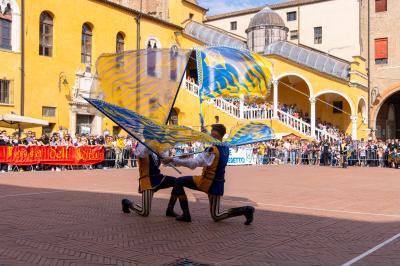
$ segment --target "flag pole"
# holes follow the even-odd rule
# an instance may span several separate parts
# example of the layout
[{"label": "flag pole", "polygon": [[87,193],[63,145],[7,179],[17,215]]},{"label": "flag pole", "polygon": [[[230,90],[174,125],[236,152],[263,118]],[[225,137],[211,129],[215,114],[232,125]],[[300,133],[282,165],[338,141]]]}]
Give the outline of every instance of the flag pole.
[{"label": "flag pole", "polygon": [[[176,101],[183,82],[183,80],[185,76],[187,68],[189,64],[190,56],[192,55],[189,55],[187,62],[184,69],[182,77],[181,77],[179,85],[173,101],[167,117],[165,124],[167,125],[172,114],[172,111],[174,107]],[[193,50],[189,53],[191,54]]]},{"label": "flag pole", "polygon": [[[83,98],[98,110],[106,116],[113,122],[118,125],[124,130],[127,132],[129,132],[124,126],[120,124],[114,119],[110,117],[108,117],[106,113],[101,109],[96,106],[97,105],[92,104],[89,98]],[[163,159],[163,157],[142,141],[140,139],[133,135],[130,135],[140,143],[150,150],[152,153],[156,154],[159,158]],[[176,168],[176,167],[171,164],[167,165],[170,166],[180,174],[182,174],[182,172]]]}]

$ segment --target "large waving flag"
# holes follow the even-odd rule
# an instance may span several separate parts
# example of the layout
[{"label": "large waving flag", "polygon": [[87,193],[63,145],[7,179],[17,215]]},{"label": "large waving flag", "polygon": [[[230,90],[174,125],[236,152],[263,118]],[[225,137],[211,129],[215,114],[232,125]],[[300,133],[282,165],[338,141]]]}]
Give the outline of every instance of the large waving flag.
[{"label": "large waving flag", "polygon": [[233,98],[238,98],[242,95],[252,98],[255,97],[264,97],[268,95],[270,90],[272,77],[271,68],[272,70],[272,63],[262,56],[248,51],[225,47],[213,47],[196,50],[198,74],[200,89],[200,93],[201,101],[218,97]]},{"label": "large waving flag", "polygon": [[239,146],[256,143],[260,142],[264,142],[270,140],[274,138],[274,134],[271,128],[265,124],[258,122],[252,122],[243,125],[239,125],[233,128],[230,133],[228,138],[225,142],[226,145],[231,146]]},{"label": "large waving flag", "polygon": [[93,89],[90,97],[103,100],[109,103],[114,104],[137,113],[158,123],[165,124],[168,119],[184,73],[188,62],[191,50],[172,49],[146,49],[134,51],[128,51],[117,54],[105,54],[99,57],[96,64],[98,79],[97,87]]},{"label": "large waving flag", "polygon": [[117,124],[127,132],[154,152],[159,155],[163,152],[173,147],[178,144],[184,144],[192,142],[197,142],[213,144],[219,142],[207,134],[182,126],[168,125],[158,123],[135,112],[97,99],[91,99],[87,98],[86,100],[92,105],[115,123]]}]

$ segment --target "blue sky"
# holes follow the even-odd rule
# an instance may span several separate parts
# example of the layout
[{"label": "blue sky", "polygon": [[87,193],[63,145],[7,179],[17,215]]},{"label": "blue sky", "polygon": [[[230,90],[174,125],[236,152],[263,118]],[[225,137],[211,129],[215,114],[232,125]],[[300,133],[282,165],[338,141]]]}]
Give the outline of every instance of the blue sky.
[{"label": "blue sky", "polygon": [[197,0],[200,5],[204,7],[209,9],[208,15],[213,15],[238,10],[254,7],[263,6],[263,5],[276,3],[290,1],[288,0]]}]

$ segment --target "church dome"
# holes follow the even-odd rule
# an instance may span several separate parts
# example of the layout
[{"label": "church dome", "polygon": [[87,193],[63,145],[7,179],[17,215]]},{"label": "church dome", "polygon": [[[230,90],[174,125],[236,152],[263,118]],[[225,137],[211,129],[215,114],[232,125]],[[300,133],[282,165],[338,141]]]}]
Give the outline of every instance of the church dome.
[{"label": "church dome", "polygon": [[288,28],[286,27],[284,22],[282,18],[276,12],[272,10],[268,7],[266,7],[258,12],[250,21],[249,26],[246,31],[247,35],[247,44],[249,49],[257,53],[263,53],[268,45],[275,42],[282,41],[286,41],[287,39]]},{"label": "church dome", "polygon": [[285,27],[285,24],[282,18],[276,12],[272,10],[268,7],[265,7],[265,8],[258,12],[251,20],[248,27],[247,31],[259,27],[269,27],[273,26],[278,27]]}]

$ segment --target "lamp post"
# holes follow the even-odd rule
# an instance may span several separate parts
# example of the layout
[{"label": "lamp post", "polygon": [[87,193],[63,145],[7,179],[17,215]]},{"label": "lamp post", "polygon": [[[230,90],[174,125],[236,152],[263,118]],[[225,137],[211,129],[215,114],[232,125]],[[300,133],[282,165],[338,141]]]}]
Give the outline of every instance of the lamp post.
[{"label": "lamp post", "polygon": [[[68,83],[66,75],[64,72],[60,72],[59,76],[58,87],[59,89],[59,93],[62,93],[62,95],[61,97],[65,95],[64,94],[62,88],[66,87],[69,83]],[[57,118],[59,126],[59,127],[61,126],[62,127],[64,125],[61,125],[60,120],[60,114],[62,113],[62,109],[63,103],[60,104],[60,98],[59,96],[58,99],[58,109],[60,110],[57,110]]]}]

